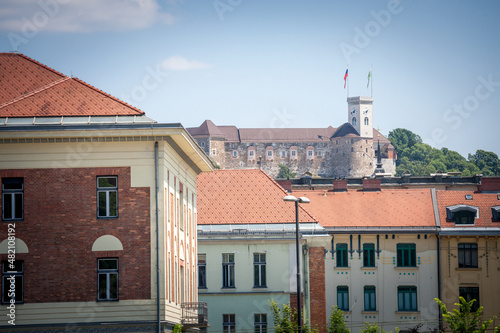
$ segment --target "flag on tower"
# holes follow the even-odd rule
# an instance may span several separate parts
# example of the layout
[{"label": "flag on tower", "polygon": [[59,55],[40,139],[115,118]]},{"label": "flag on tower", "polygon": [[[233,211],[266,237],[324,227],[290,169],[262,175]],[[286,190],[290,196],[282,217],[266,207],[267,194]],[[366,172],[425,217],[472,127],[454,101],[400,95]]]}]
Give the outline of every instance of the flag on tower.
[{"label": "flag on tower", "polygon": [[372,70],[370,67],[370,70],[368,74],[368,77],[367,88],[369,87],[370,81],[372,74]]},{"label": "flag on tower", "polygon": [[346,87],[346,82],[348,75],[348,70],[347,68],[344,76],[344,90]]}]

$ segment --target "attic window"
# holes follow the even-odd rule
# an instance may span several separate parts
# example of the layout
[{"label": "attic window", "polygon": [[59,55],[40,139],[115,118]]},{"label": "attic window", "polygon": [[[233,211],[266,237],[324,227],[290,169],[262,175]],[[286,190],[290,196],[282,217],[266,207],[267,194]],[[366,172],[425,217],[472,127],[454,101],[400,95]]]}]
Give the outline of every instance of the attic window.
[{"label": "attic window", "polygon": [[448,220],[452,221],[456,224],[460,224],[473,225],[476,218],[478,218],[479,212],[478,208],[473,206],[465,205],[455,205],[446,207],[447,217]]},{"label": "attic window", "polygon": [[465,199],[468,200],[472,200],[473,198],[474,197],[470,194],[466,194],[468,195],[465,195]]},{"label": "attic window", "polygon": [[495,207],[491,207],[492,212],[492,216],[493,220],[498,221],[500,222],[500,206],[493,206]]}]

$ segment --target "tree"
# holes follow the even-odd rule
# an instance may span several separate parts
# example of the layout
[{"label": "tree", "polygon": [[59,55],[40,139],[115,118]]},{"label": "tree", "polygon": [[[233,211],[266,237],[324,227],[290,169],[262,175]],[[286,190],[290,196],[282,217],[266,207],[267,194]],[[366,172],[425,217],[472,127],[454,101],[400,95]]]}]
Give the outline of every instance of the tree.
[{"label": "tree", "polygon": [[459,309],[453,309],[453,311],[448,311],[446,305],[442,301],[437,298],[434,299],[438,304],[441,310],[443,317],[450,327],[453,333],[485,333],[488,327],[496,317],[492,317],[480,324],[480,319],[483,307],[481,305],[475,313],[471,313],[472,305],[476,300],[474,299],[468,302],[462,297],[459,297],[459,303],[453,304],[459,307]]},{"label": "tree", "polygon": [[280,163],[278,166],[279,166],[279,173],[277,177],[278,178],[287,179],[294,178],[296,175],[296,173],[291,172],[289,168],[285,165]]},{"label": "tree", "polygon": [[[380,329],[376,323],[369,323],[367,322],[361,331],[361,333],[392,333],[392,331],[390,332],[385,331],[384,329]],[[397,333],[399,332],[399,328],[396,327],[395,329],[395,333]]]},{"label": "tree", "polygon": [[388,138],[391,142],[394,147],[395,147],[396,151],[401,152],[406,148],[411,148],[418,143],[422,143],[422,140],[420,136],[406,129],[401,128],[397,128],[389,132]]},{"label": "tree", "polygon": [[329,320],[327,326],[327,333],[349,333],[350,331],[345,324],[344,315],[343,311],[337,306],[333,306],[332,308],[332,312],[329,317]]},{"label": "tree", "polygon": [[482,171],[483,175],[489,176],[496,175],[500,174],[500,162],[497,155],[495,153],[482,150],[477,150],[475,154],[468,154],[468,160],[475,165]]},{"label": "tree", "polygon": [[[277,303],[276,304],[272,298],[269,302],[269,305],[273,314],[273,317],[275,333],[291,333],[298,332],[298,315],[296,310],[291,308],[289,304],[283,304],[283,309],[280,309]],[[311,331],[308,322],[302,319],[302,332],[304,333],[317,332],[316,328]]]}]

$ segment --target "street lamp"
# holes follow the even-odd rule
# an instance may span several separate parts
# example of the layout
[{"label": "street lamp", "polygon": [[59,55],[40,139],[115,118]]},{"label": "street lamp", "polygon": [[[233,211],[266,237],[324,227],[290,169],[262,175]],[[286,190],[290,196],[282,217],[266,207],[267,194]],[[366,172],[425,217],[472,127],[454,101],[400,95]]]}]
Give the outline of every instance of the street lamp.
[{"label": "street lamp", "polygon": [[299,240],[299,234],[300,230],[299,225],[299,209],[298,203],[308,203],[311,201],[305,197],[301,197],[297,198],[291,195],[288,195],[283,198],[284,201],[289,202],[295,202],[296,227],[296,255],[297,275],[296,280],[297,278],[297,299],[298,321],[298,333],[302,333],[302,326],[301,291],[301,276],[300,261]]}]

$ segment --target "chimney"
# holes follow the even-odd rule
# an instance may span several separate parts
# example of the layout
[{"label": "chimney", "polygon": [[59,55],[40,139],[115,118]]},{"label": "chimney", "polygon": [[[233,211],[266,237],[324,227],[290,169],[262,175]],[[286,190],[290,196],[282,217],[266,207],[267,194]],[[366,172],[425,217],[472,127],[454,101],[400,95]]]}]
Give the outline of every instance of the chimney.
[{"label": "chimney", "polygon": [[363,186],[363,191],[380,191],[381,189],[381,181],[382,180],[378,179],[366,178],[362,180]]},{"label": "chimney", "polygon": [[348,182],[346,179],[340,180],[340,179],[338,180],[333,180],[333,188],[334,192],[347,192],[347,188]]},{"label": "chimney", "polygon": [[481,182],[479,186],[478,187],[479,192],[500,192],[500,177],[481,177]]},{"label": "chimney", "polygon": [[277,183],[284,189],[289,193],[292,193],[292,181],[290,180],[276,180]]}]

